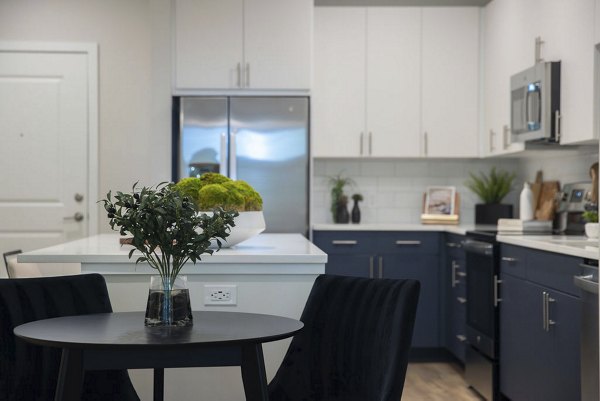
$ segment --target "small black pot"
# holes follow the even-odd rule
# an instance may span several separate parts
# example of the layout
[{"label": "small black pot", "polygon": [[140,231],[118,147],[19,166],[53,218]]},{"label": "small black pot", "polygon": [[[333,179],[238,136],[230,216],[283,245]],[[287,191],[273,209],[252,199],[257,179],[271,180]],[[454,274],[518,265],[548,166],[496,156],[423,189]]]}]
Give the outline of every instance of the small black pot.
[{"label": "small black pot", "polygon": [[513,206],[510,204],[475,204],[475,224],[487,224],[496,225],[500,218],[513,218]]}]

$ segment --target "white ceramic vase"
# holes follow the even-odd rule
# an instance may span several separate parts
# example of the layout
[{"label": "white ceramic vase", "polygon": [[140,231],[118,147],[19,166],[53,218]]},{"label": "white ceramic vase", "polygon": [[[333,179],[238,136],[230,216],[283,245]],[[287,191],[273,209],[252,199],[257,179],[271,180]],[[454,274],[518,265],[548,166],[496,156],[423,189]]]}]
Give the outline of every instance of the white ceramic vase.
[{"label": "white ceramic vase", "polygon": [[[226,239],[226,241],[222,241],[222,248],[228,248],[236,245],[259,234],[265,230],[266,226],[264,216],[262,211],[248,211],[244,212],[239,212],[239,215],[234,219],[235,225],[231,230],[230,234]],[[213,212],[199,212],[209,214]],[[216,247],[216,243],[214,242],[212,247]]]}]

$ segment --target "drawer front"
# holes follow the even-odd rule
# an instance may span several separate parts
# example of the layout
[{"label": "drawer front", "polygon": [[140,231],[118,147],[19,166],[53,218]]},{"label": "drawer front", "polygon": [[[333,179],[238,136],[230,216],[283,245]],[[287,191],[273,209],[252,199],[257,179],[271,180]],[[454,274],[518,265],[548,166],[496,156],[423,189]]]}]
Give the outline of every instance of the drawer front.
[{"label": "drawer front", "polygon": [[379,233],[373,232],[336,231],[335,231],[313,231],[313,243],[323,251],[328,254],[343,253],[376,253],[374,246],[376,242],[373,237]]},{"label": "drawer front", "polygon": [[527,278],[527,266],[528,262],[527,257],[531,251],[525,248],[511,245],[502,244],[500,254],[500,269],[502,273],[508,274],[522,278]]},{"label": "drawer front", "polygon": [[533,250],[529,250],[527,270],[528,279],[532,282],[576,296],[580,297],[580,289],[574,284],[573,277],[582,274],[582,269],[580,265],[583,259],[556,253]]},{"label": "drawer front", "polygon": [[377,251],[383,253],[398,253],[402,254],[415,253],[420,253],[435,254],[439,253],[440,238],[440,234],[435,232],[381,232],[376,233]]},{"label": "drawer front", "polygon": [[445,234],[443,244],[444,248],[445,246],[447,256],[456,259],[464,259],[464,253],[463,242],[466,237],[461,235],[453,234]]}]

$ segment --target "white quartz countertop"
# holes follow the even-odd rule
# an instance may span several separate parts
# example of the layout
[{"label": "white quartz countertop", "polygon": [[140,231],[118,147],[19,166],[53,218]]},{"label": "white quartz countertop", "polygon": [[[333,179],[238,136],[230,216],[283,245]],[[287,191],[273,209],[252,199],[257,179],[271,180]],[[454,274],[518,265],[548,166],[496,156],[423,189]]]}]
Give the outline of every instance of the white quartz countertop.
[{"label": "white quartz countertop", "polygon": [[418,224],[405,224],[400,223],[396,224],[315,224],[312,226],[313,230],[322,231],[427,231],[446,232],[455,234],[464,235],[467,231],[472,230],[476,227],[473,225],[440,225]]},{"label": "white quartz countertop", "polygon": [[[300,234],[261,234],[230,248],[223,248],[212,255],[203,255],[200,263],[223,264],[325,264],[327,260],[327,255]],[[136,255],[142,255],[137,252],[129,260],[128,253],[133,247],[129,245],[119,245],[119,234],[102,234],[28,252],[18,255],[18,262],[49,263],[126,263],[135,264]]]},{"label": "white quartz countertop", "polygon": [[546,251],[579,257],[598,260],[599,258],[599,244],[598,239],[590,239],[585,236],[547,235],[497,235],[498,242]]}]

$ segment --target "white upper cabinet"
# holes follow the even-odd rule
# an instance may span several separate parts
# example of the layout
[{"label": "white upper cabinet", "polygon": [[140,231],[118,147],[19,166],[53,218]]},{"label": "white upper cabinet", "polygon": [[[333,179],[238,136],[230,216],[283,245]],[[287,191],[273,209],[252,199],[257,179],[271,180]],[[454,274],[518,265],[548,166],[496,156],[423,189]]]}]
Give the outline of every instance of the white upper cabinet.
[{"label": "white upper cabinet", "polygon": [[306,90],[310,88],[312,12],[312,0],[175,0],[174,34],[175,38],[175,90]]},{"label": "white upper cabinet", "polygon": [[478,157],[479,151],[479,8],[473,7],[431,8],[423,8],[422,31],[422,114],[423,150],[425,156],[438,157]]},{"label": "white upper cabinet", "polygon": [[[442,10],[408,7],[315,7],[315,56],[312,104],[313,128],[313,154],[318,157],[473,157],[478,155],[478,123],[479,17],[477,8],[451,8]],[[423,129],[426,124],[432,133],[425,135]]]},{"label": "white upper cabinet", "polygon": [[483,9],[484,39],[484,133],[482,138],[484,155],[497,155],[523,150],[524,143],[510,144],[510,76],[535,65],[535,38],[540,37],[543,42],[540,55],[544,61],[561,61],[561,101],[560,144],[583,143],[598,140],[593,128],[594,36],[595,0],[493,0]]},{"label": "white upper cabinet", "polygon": [[600,44],[600,0],[595,0],[594,25],[594,43],[596,44]]},{"label": "white upper cabinet", "polygon": [[366,120],[365,155],[380,157],[412,157],[419,156],[421,147],[420,136],[421,123],[420,119],[421,79],[421,43],[420,39],[421,23],[421,9],[406,7],[373,7],[367,9],[367,30],[366,63],[367,67],[366,104],[367,116]]},{"label": "white upper cabinet", "polygon": [[[520,8],[525,3],[520,0],[496,0],[489,3],[483,10],[483,62],[484,68],[483,109],[483,133],[480,139],[481,147],[481,155],[486,156],[492,156],[523,151],[525,146],[521,143],[510,143],[510,76],[534,63],[534,37],[523,32],[524,10]],[[507,16],[512,13],[516,14],[516,20]],[[527,35],[528,43],[521,38]]]},{"label": "white upper cabinet", "polygon": [[314,82],[311,101],[311,111],[313,155],[317,157],[355,157],[365,152],[365,79],[366,73],[365,46],[366,10],[362,7],[316,7],[315,11],[314,54]]},{"label": "white upper cabinet", "polygon": [[560,143],[565,144],[584,143],[593,140],[597,140],[593,127],[594,85],[594,24],[595,0],[546,0],[542,3],[544,12],[539,33],[543,41],[541,56],[546,61],[561,60],[561,121],[560,128],[561,132]]}]

